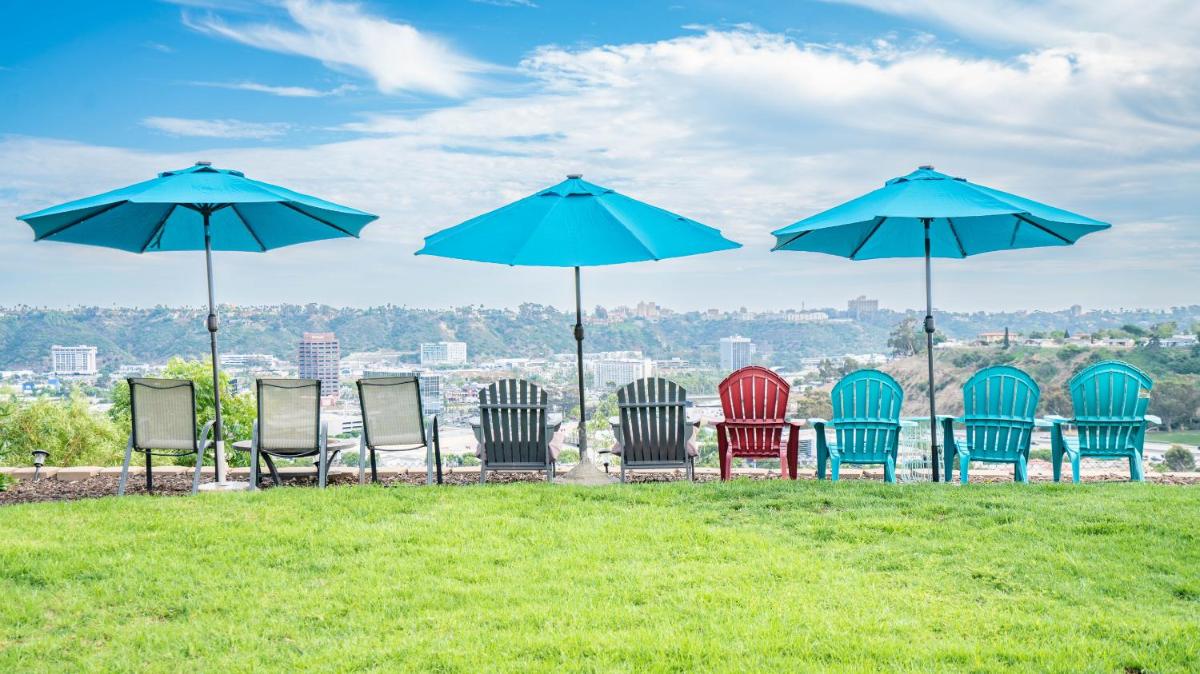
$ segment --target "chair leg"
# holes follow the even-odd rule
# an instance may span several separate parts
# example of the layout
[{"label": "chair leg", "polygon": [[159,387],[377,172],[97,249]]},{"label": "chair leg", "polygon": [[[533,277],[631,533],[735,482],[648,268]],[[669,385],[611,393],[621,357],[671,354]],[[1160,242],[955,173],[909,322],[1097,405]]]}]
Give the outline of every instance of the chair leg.
[{"label": "chair leg", "polygon": [[554,478],[555,472],[555,464],[552,462],[547,470],[547,482],[552,483]]},{"label": "chair leg", "polygon": [[265,462],[271,475],[274,486],[282,486],[281,478],[270,454],[264,452],[259,454]]},{"label": "chair leg", "polygon": [[479,481],[480,485],[486,484],[486,465],[481,463],[481,467]]},{"label": "chair leg", "polygon": [[199,487],[204,453],[202,447],[197,453],[197,457],[193,479],[192,492],[193,495],[197,494]]},{"label": "chair leg", "polygon": [[259,451],[256,443],[253,443],[251,447],[249,471],[250,482],[249,487],[250,490],[257,490],[259,486],[260,475],[259,466]]},{"label": "chair leg", "polygon": [[132,456],[133,442],[133,437],[131,435],[126,448],[121,475],[119,481],[118,496],[124,496]]},{"label": "chair leg", "polygon": [[823,481],[826,477],[826,470],[828,459],[828,451],[822,447],[823,443],[819,442],[817,444],[817,463],[816,478]]},{"label": "chair leg", "polygon": [[970,460],[967,455],[960,455],[960,483],[964,485],[969,484],[969,470]]},{"label": "chair leg", "polygon": [[377,457],[374,448],[369,448],[368,452],[369,454],[369,460],[371,472],[371,477],[372,483],[376,484],[379,483],[377,468]]},{"label": "chair leg", "polygon": [[886,483],[896,483],[895,468],[895,460],[889,455],[885,463],[885,474],[884,478]]},{"label": "chair leg", "polygon": [[943,481],[948,483],[953,481],[953,477],[956,452],[946,448],[944,454]]},{"label": "chair leg", "polygon": [[146,481],[147,493],[153,493],[152,474],[152,457],[150,451],[145,451]]},{"label": "chair leg", "polygon": [[323,445],[319,450],[318,479],[319,487],[324,489],[327,485],[328,473],[328,453],[327,448]]},{"label": "chair leg", "polygon": [[1131,475],[1131,481],[1140,482],[1144,480],[1142,461],[1142,458],[1140,453],[1135,452],[1129,459]]},{"label": "chair leg", "polygon": [[626,467],[623,459],[620,468],[620,483],[625,485],[626,481]]},{"label": "chair leg", "polygon": [[1061,479],[1063,452],[1056,441],[1055,443],[1052,443],[1052,455],[1051,459],[1053,479],[1054,482],[1059,482]]},{"label": "chair leg", "polygon": [[1080,483],[1081,456],[1077,454],[1071,457],[1072,475],[1074,483]]},{"label": "chair leg", "polygon": [[841,461],[840,458],[831,456],[830,459],[830,463],[831,481],[836,482],[839,480],[840,465]]},{"label": "chair leg", "polygon": [[689,482],[695,482],[694,463],[694,458],[689,456],[686,469],[686,475]]},{"label": "chair leg", "polygon": [[431,444],[426,444],[426,486],[432,486],[434,482],[432,448]]},{"label": "chair leg", "polygon": [[363,485],[365,481],[366,445],[365,440],[365,436],[360,436],[359,449],[358,472],[358,481],[359,485]]},{"label": "chair leg", "polygon": [[720,480],[723,481],[729,481],[731,472],[730,464],[733,458],[729,456],[724,451],[719,452]]},{"label": "chair leg", "polygon": [[1028,477],[1028,471],[1027,460],[1023,455],[1019,455],[1017,460],[1014,465],[1014,481],[1020,483],[1027,484],[1029,480]]}]

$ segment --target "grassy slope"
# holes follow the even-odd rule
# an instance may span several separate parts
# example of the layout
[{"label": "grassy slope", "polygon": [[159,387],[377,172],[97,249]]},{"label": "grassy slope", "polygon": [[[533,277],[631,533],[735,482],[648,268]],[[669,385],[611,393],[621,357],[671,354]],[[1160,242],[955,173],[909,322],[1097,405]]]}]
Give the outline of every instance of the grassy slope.
[{"label": "grassy slope", "polygon": [[1163,432],[1155,432],[1147,434],[1146,438],[1148,442],[1173,443],[1188,445],[1200,445],[1200,431],[1180,431],[1171,433]]},{"label": "grassy slope", "polygon": [[902,487],[863,483],[738,483],[727,485],[672,484],[588,490],[534,484],[441,489],[393,488],[280,489],[252,495],[206,495],[195,498],[130,498],[4,508],[0,520],[0,671],[75,670],[229,670],[280,668],[477,671],[482,664],[509,670],[758,670],[811,669],[1119,671],[1123,666],[1182,672],[1200,660],[1200,490],[1146,485]]}]

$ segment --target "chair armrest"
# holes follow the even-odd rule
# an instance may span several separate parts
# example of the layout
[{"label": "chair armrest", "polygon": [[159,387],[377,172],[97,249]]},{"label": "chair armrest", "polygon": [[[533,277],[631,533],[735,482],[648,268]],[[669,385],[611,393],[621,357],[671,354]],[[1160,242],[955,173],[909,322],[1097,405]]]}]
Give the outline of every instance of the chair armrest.
[{"label": "chair armrest", "polygon": [[1053,427],[1054,423],[1051,419],[1047,418],[1034,418],[1034,424],[1035,428],[1048,428]]},{"label": "chair armrest", "polygon": [[1162,425],[1162,421],[1160,417],[1156,415],[1146,414],[1144,417],[1146,421],[1155,425]]},{"label": "chair armrest", "polygon": [[212,444],[211,435],[215,422],[210,420],[205,424],[197,437],[197,447],[202,454],[206,448]]},{"label": "chair armrest", "polygon": [[806,420],[809,425],[827,425],[828,421],[822,418],[809,418]]},{"label": "chair armrest", "polygon": [[792,418],[790,419],[786,419],[785,422],[794,428],[799,428],[808,425],[808,419],[804,418]]},{"label": "chair armrest", "polygon": [[[899,422],[899,426],[902,428],[907,428],[916,427],[919,425],[918,421],[912,419],[902,418]],[[928,419],[928,416],[923,419]]]},{"label": "chair armrest", "polygon": [[1070,424],[1074,422],[1074,420],[1063,417],[1059,415],[1048,415],[1043,419],[1049,422],[1053,425]]}]

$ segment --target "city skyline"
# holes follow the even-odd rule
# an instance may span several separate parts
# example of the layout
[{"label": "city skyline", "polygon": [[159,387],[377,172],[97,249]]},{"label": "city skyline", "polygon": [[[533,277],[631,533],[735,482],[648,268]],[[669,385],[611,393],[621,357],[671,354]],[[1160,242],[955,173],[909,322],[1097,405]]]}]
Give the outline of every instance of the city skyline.
[{"label": "city skyline", "polygon": [[205,0],[145,1],[100,7],[80,1],[41,5],[14,3],[0,10],[6,25],[27,27],[0,44],[0,89],[12,103],[0,111],[0,275],[7,301],[37,305],[187,305],[203,301],[199,260],[183,254],[136,255],[64,245],[35,244],[15,215],[206,160],[380,214],[361,241],[334,241],[262,255],[217,254],[218,296],[234,304],[319,303],[338,306],[571,304],[571,279],[555,269],[519,269],[411,257],[423,236],[554,183],[570,172],[722,229],[746,248],[710,256],[589,270],[583,284],[590,303],[633,305],[642,300],[683,308],[795,306],[798,295],[814,306],[836,306],[861,293],[896,308],[918,308],[923,298],[922,268],[912,259],[858,263],[814,254],[770,253],[770,231],[869,190],[922,164],[1114,223],[1112,229],[1067,248],[992,254],[963,261],[936,261],[933,301],[943,310],[1156,307],[1191,304],[1200,281],[1193,186],[1200,182],[1200,143],[1189,121],[1200,106],[1197,48],[1200,9],[1147,6],[1132,15],[1118,2],[980,2],[969,19],[937,2],[734,3],[447,3]]}]

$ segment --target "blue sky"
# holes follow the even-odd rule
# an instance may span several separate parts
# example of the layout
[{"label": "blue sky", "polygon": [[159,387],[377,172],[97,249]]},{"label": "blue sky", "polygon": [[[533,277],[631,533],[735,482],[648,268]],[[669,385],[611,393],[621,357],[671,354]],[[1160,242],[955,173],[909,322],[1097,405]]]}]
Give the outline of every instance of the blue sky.
[{"label": "blue sky", "polygon": [[879,297],[888,307],[917,307],[923,299],[919,261],[852,262],[813,254],[769,254],[769,231],[843,201],[923,164],[1115,223],[1113,229],[1066,249],[1001,253],[936,264],[936,305],[955,310],[1179,305],[1198,302],[1200,143],[1200,9],[1177,3],[985,0],[965,4],[928,0],[852,0],[845,2],[525,2],[519,0],[349,3],[326,0],[128,2],[7,3],[0,11],[0,220],[0,304],[199,304],[204,298],[202,258],[186,254],[136,255],[56,244],[35,244],[15,215],[135,181],[201,159],[382,215],[360,241],[327,242],[258,255],[229,253],[218,258],[218,295],[231,303],[321,302],[350,305],[390,303],[432,307],[466,304],[571,303],[570,276],[558,270],[518,269],[412,257],[422,236],[535,191],[572,172],[720,228],[747,248],[693,259],[588,270],[587,302],[613,305],[646,299],[681,308],[838,306],[859,293]]}]

